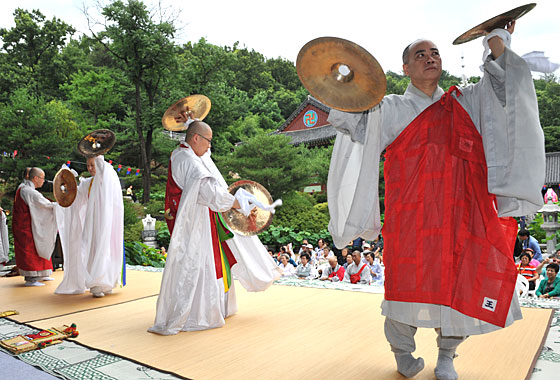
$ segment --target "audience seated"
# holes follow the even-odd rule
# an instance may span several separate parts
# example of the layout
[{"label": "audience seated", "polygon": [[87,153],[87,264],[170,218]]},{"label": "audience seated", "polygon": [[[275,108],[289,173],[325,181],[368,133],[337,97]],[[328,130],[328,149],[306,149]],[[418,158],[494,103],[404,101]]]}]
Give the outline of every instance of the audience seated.
[{"label": "audience seated", "polygon": [[316,277],[315,269],[310,262],[310,256],[307,252],[303,252],[300,256],[300,263],[297,267],[295,271],[296,276],[301,279],[312,279]]},{"label": "audience seated", "polygon": [[383,269],[380,264],[375,258],[374,260],[374,254],[375,253],[371,252],[366,254],[366,257],[368,268],[370,272],[372,280],[372,283],[378,285],[382,285],[383,283]]},{"label": "audience seated", "polygon": [[343,265],[344,269],[347,270],[348,265],[352,264],[353,261],[351,253],[350,255],[349,253],[346,257],[346,261]]},{"label": "audience seated", "polygon": [[537,290],[536,294],[539,298],[543,298],[560,297],[560,278],[558,274],[560,267],[557,263],[550,263],[546,268],[547,279],[541,281]]},{"label": "audience seated", "polygon": [[328,260],[328,266],[324,269],[320,280],[325,281],[330,281],[335,282],[342,281],[344,278],[345,269],[342,266],[338,264],[337,257],[331,256]]},{"label": "audience seated", "polygon": [[529,263],[531,259],[530,254],[526,253],[522,253],[520,257],[521,259],[520,263],[517,265],[518,273],[525,277],[529,282],[529,290],[535,290],[535,282],[539,277],[539,273],[536,272],[536,268]]},{"label": "audience seated", "polygon": [[288,259],[290,257],[286,254],[280,254],[280,262],[279,266],[282,270],[282,276],[284,277],[295,276],[295,267],[290,263]]},{"label": "audience seated", "polygon": [[371,280],[371,275],[367,265],[362,263],[361,252],[356,250],[352,254],[352,263],[348,265],[345,271],[343,282],[348,282],[354,284],[358,283],[363,284],[369,284]]},{"label": "audience seated", "polygon": [[536,268],[541,264],[539,261],[534,258],[534,253],[533,249],[529,248],[524,248],[526,249],[523,249],[522,253],[528,253],[530,256],[531,257],[530,264]]},{"label": "audience seated", "polygon": [[349,249],[347,248],[343,248],[341,251],[341,252],[340,256],[337,256],[337,260],[339,265],[343,266],[346,262],[346,257],[347,257],[349,253]]},{"label": "audience seated", "polygon": [[545,278],[547,277],[546,270],[547,265],[553,263],[560,265],[560,252],[555,252],[554,254],[546,258],[537,266],[536,271],[538,273],[543,277]]}]

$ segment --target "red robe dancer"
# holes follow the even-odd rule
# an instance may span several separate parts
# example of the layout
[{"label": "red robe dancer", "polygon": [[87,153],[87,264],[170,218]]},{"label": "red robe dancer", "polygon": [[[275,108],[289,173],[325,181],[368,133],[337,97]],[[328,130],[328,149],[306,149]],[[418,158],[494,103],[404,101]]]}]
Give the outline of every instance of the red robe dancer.
[{"label": "red robe dancer", "polygon": [[21,196],[21,192],[24,186],[20,186],[16,192],[13,211],[13,219],[12,223],[13,229],[16,265],[22,275],[25,276],[26,285],[33,286],[40,286],[43,284],[37,281],[50,275],[53,269],[52,262],[39,256],[35,243],[32,226],[32,216],[28,205]]},{"label": "red robe dancer", "polygon": [[486,162],[481,138],[467,113],[452,95],[453,91],[462,95],[455,86],[449,92],[419,115],[386,150],[385,175],[386,210],[383,231],[385,246],[384,260],[386,267],[385,296],[387,300],[436,304],[448,306],[466,315],[500,326],[504,326],[514,290],[517,275],[512,255],[517,228],[514,218],[498,218],[494,196],[488,193]]}]

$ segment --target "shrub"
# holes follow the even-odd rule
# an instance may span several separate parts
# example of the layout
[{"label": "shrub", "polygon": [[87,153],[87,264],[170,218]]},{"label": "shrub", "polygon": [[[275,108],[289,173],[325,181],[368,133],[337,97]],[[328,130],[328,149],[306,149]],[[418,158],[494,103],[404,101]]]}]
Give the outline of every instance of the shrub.
[{"label": "shrub", "polygon": [[158,243],[160,247],[162,246],[166,248],[166,250],[169,246],[170,239],[170,235],[167,224],[166,222],[156,221],[157,239]]},{"label": "shrub", "polygon": [[293,192],[286,195],[283,200],[285,205],[279,207],[274,217],[274,225],[292,228],[297,231],[307,231],[310,233],[318,233],[323,230],[327,229],[329,218],[327,208],[325,203],[316,205],[315,200],[311,195],[300,192]]},{"label": "shrub", "polygon": [[143,207],[139,204],[134,203],[127,199],[123,199],[124,211],[124,227],[137,223],[140,217],[143,217],[144,213],[143,212]]},{"label": "shrub", "polygon": [[125,225],[124,232],[124,239],[125,243],[130,242],[141,241],[141,234],[143,230],[143,226],[142,221],[137,219],[135,223],[131,224]]},{"label": "shrub", "polygon": [[164,214],[165,204],[164,200],[157,199],[153,198],[151,198],[149,202],[144,206],[146,215],[147,214],[149,214],[153,217],[162,217]]},{"label": "shrub", "polygon": [[125,252],[127,263],[130,265],[137,265],[157,267],[161,268],[165,266],[165,261],[166,257],[157,249],[149,247],[146,245],[137,241],[132,242],[125,242]]},{"label": "shrub", "polygon": [[542,229],[541,225],[542,225],[544,221],[543,216],[541,213],[537,213],[534,218],[530,223],[527,228],[529,231],[531,236],[532,236],[540,243],[544,243],[546,240],[546,232]]},{"label": "shrub", "polygon": [[327,229],[324,229],[318,232],[312,232],[294,229],[294,228],[271,225],[269,228],[258,235],[262,243],[268,245],[269,247],[283,245],[290,243],[297,245],[305,239],[311,242],[315,243],[319,238],[323,238],[327,242],[332,245],[332,239]]}]

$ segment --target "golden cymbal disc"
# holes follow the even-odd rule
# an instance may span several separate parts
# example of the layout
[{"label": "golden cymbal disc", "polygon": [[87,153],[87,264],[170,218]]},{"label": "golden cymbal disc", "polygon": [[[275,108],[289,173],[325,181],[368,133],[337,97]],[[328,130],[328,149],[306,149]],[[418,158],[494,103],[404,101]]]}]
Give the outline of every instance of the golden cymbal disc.
[{"label": "golden cymbal disc", "polygon": [[176,132],[184,131],[186,128],[183,123],[177,123],[174,118],[179,115],[181,111],[191,110],[195,119],[203,120],[209,112],[211,107],[211,102],[209,98],[204,95],[196,94],[180,99],[167,109],[162,118],[162,124],[165,129]]},{"label": "golden cymbal disc", "polygon": [[[235,209],[231,209],[222,213],[222,217],[229,228],[238,234],[246,236],[256,235],[268,228],[272,221],[273,217],[273,213],[258,208],[254,208],[249,216],[247,217]],[[228,187],[228,190],[233,196],[239,188],[242,188],[255,196],[257,200],[266,205],[272,205],[272,198],[266,188],[257,182],[249,180],[241,180],[234,183]]]},{"label": "golden cymbal disc", "polygon": [[59,205],[63,207],[69,207],[74,201],[76,197],[77,193],[77,184],[74,176],[70,170],[62,168],[58,171],[54,179],[53,184],[53,194]]},{"label": "golden cymbal disc", "polygon": [[503,28],[510,22],[518,19],[533,9],[536,5],[536,3],[531,3],[518,7],[494,17],[472,28],[455,39],[452,44],[456,45],[461,44],[475,39],[485,35],[494,29],[499,28]]},{"label": "golden cymbal disc", "polygon": [[358,112],[367,110],[378,104],[386,93],[386,78],[382,68],[375,58],[366,50],[357,44],[350,41],[334,37],[320,37],[309,42],[300,50],[296,63],[297,73],[304,87],[316,98],[329,107],[349,112]]},{"label": "golden cymbal disc", "polygon": [[89,133],[81,139],[78,145],[78,151],[83,155],[88,158],[93,157],[107,153],[114,145],[116,140],[115,134],[110,130],[104,129],[100,129]]}]

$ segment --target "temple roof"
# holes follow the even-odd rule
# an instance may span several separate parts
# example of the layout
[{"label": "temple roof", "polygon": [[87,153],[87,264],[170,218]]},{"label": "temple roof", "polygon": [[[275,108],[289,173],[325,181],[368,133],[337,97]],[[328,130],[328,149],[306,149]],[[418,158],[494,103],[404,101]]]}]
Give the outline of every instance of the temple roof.
[{"label": "temple roof", "polygon": [[552,152],[550,153],[546,153],[546,166],[545,181],[545,185],[549,186],[554,185],[560,185],[560,152]]},{"label": "temple roof", "polygon": [[284,132],[278,132],[291,137],[291,143],[294,145],[298,145],[303,143],[312,146],[328,144],[331,141],[335,139],[336,135],[336,129],[331,125],[329,124],[324,126],[301,130]]},{"label": "temple roof", "polygon": [[309,95],[308,95],[307,99],[303,102],[300,105],[286,120],[277,130],[277,132],[283,132],[285,128],[291,124],[296,118],[306,107],[310,105],[314,106],[328,114],[331,108],[321,103],[316,99]]}]

